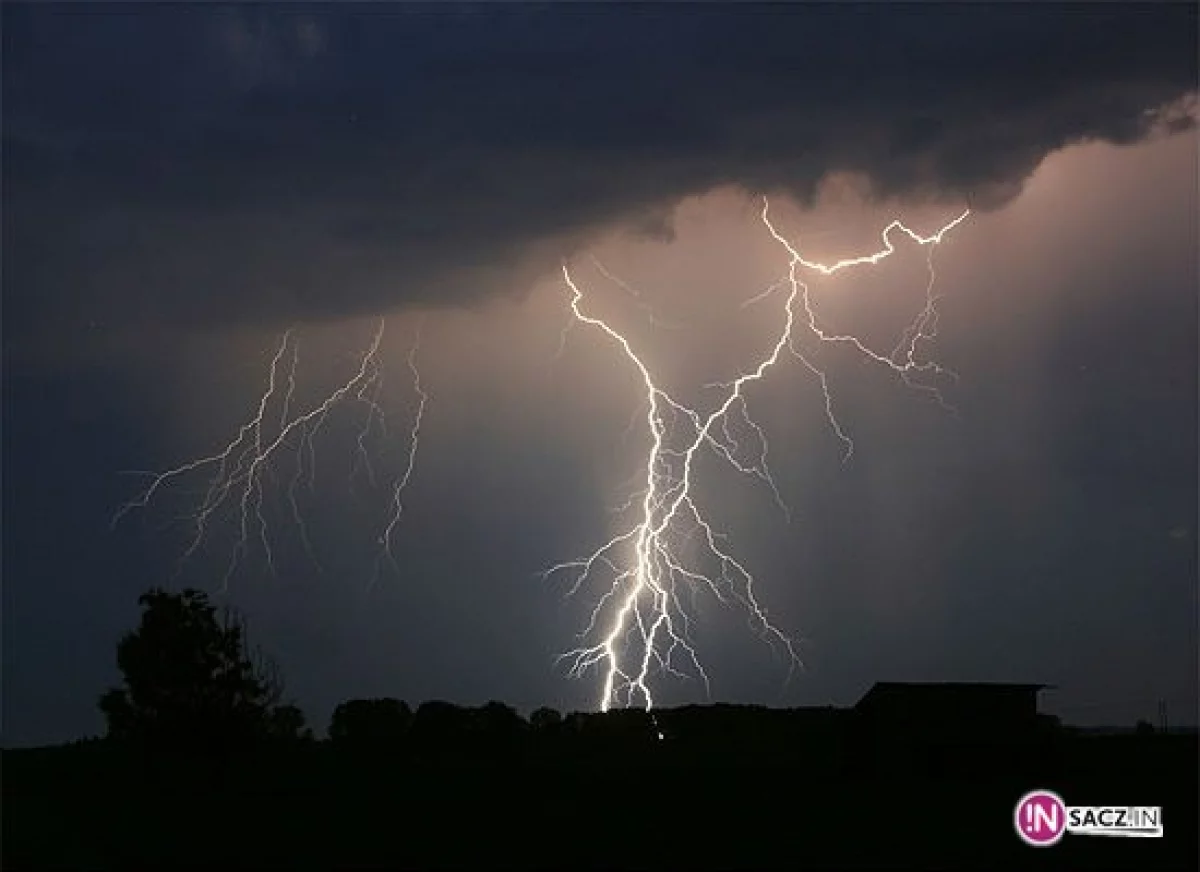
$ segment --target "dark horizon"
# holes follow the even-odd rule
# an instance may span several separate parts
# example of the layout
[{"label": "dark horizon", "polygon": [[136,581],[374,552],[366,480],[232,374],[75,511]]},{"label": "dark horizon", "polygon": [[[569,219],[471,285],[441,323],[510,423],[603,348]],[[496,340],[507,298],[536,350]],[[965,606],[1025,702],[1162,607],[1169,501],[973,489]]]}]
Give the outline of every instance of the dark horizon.
[{"label": "dark horizon", "polygon": [[[938,705],[923,691],[903,704],[842,711],[693,706],[652,713],[628,709],[568,717],[542,710],[526,721],[496,702],[474,711],[430,704],[414,710],[386,699],[339,707],[329,741],[283,734],[245,744],[211,746],[191,728],[168,743],[114,739],[67,748],[5,752],[5,860],[40,867],[200,866],[233,860],[253,868],[284,863],[290,868],[641,868],[661,862],[697,869],[792,868],[801,860],[829,867],[996,868],[1029,864],[1030,849],[1014,830],[1014,814],[1034,788],[1074,807],[1119,801],[1150,806],[1159,839],[1065,838],[1047,856],[1072,868],[1176,868],[1195,857],[1197,747],[1193,736],[1142,730],[1128,736],[1101,736],[1064,730],[1029,711],[1009,688],[944,693]],[[580,814],[598,808],[628,810],[631,788],[657,826],[630,826],[616,854],[607,840],[580,838]],[[720,824],[697,840],[677,837],[702,808],[719,812]],[[196,829],[215,806],[224,813],[222,827]],[[871,838],[848,838],[847,817]],[[104,797],[98,808],[79,803],[77,797]],[[940,826],[927,826],[932,808]],[[566,851],[554,833],[570,839]]]},{"label": "dark horizon", "polygon": [[[747,702],[726,702],[717,700],[686,703],[649,711],[634,708],[627,711],[655,716],[707,711],[714,714],[729,710],[758,711],[781,714],[820,713],[824,712],[853,713],[865,697],[875,688],[890,685],[896,686],[989,688],[994,687],[1038,687],[1038,715],[1056,718],[1060,727],[1068,732],[1091,735],[1115,735],[1132,734],[1147,725],[1157,734],[1181,735],[1197,733],[1200,729],[1195,723],[1180,723],[1172,719],[1168,709],[1166,726],[1159,721],[1145,718],[1129,724],[1102,724],[1082,725],[1063,720],[1043,706],[1044,694],[1054,689],[1046,686],[1007,682],[959,682],[883,681],[873,683],[860,699],[848,705],[812,704],[784,706]],[[464,703],[441,699],[430,699],[414,702],[393,696],[344,699],[338,705],[359,702],[394,701],[405,705],[415,714],[422,705],[449,705],[464,712],[479,711],[490,705],[498,704],[509,707],[504,701],[491,699],[474,703]],[[560,711],[547,704],[523,707],[510,707],[523,720],[529,723],[531,715],[540,710],[552,710],[565,721],[574,717],[603,718],[604,713],[593,710],[576,710]],[[47,749],[104,740],[102,731],[96,734],[85,735],[55,743],[23,745],[4,744],[6,750]],[[317,741],[328,741],[330,711],[315,720],[310,712],[305,712],[306,722],[313,730]]]}]

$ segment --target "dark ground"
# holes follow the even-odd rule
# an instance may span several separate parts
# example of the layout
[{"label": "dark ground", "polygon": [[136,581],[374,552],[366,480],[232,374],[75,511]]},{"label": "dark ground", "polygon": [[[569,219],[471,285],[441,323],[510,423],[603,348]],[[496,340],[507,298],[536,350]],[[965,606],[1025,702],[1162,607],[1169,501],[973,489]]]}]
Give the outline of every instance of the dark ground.
[{"label": "dark ground", "polygon": [[[1036,750],[960,743],[922,752],[909,746],[866,747],[835,736],[760,730],[756,736],[737,730],[717,735],[646,741],[645,735],[505,739],[485,747],[456,742],[346,750],[324,742],[215,760],[154,757],[92,743],[62,748],[8,751],[3,754],[4,868],[139,869],[215,868],[540,868],[651,869],[814,868],[1197,869],[1197,739],[1195,735],[1055,736],[1040,739]],[[1114,839],[1068,835],[1056,846],[1032,849],[1017,838],[1011,820],[1018,797],[1036,787],[1056,790],[1069,805],[1155,805],[1163,807],[1164,839]]]}]

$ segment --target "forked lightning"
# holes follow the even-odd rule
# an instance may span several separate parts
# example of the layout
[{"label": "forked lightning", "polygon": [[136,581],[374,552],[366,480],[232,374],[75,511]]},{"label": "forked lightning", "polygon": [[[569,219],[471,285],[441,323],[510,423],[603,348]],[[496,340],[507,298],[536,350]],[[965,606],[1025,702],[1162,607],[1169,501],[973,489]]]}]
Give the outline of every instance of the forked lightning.
[{"label": "forked lightning", "polygon": [[[795,641],[772,622],[756,596],[754,575],[729,550],[700,507],[695,486],[695,460],[704,451],[766,484],[784,515],[791,515],[768,465],[768,437],[750,414],[748,391],[788,354],[819,380],[826,417],[849,461],[855,446],[836,416],[827,374],[805,353],[802,342],[848,346],[948,408],[937,387],[917,377],[954,375],[933,362],[920,360],[921,345],[936,336],[937,318],[933,253],[945,236],[968,217],[969,209],[927,237],[894,220],[881,231],[882,248],[872,253],[827,264],[808,260],[773,225],[766,197],[759,218],[788,259],[786,276],[741,304],[746,308],[784,295],[779,331],[755,367],[732,380],[707,386],[721,391],[721,400],[705,414],[668,394],[620,330],[586,311],[585,296],[567,264],[561,267],[571,310],[556,356],[562,353],[571,326],[586,325],[605,335],[640,376],[644,394],[626,437],[642,414],[649,440],[638,491],[618,513],[637,512],[637,522],[587,556],[548,568],[545,577],[573,571],[572,594],[605,573],[608,579],[581,635],[581,646],[565,654],[574,676],[596,667],[605,674],[599,704],[605,712],[615,705],[654,707],[651,679],[659,671],[681,676],[687,667],[708,686],[709,677],[691,640],[690,617],[681,597],[706,590],[723,603],[739,602],[766,640],[786,652],[791,669],[801,664]],[[378,357],[386,323],[381,319],[355,375],[302,414],[295,412],[299,347],[293,331],[285,332],[272,358],[267,383],[253,416],[221,451],[151,476],[150,486],[115,514],[113,525],[133,509],[146,507],[161,489],[188,475],[211,471],[203,497],[189,514],[193,534],[178,567],[196,553],[222,507],[232,507],[238,534],[222,581],[225,589],[256,541],[271,572],[275,565],[264,504],[264,490],[287,455],[293,463],[285,494],[306,552],[317,560],[299,500],[300,488],[312,489],[316,467],[315,439],[336,407],[352,399],[367,411],[355,441],[351,479],[359,468],[373,485],[377,477],[366,442],[374,427],[387,437],[387,420],[379,400],[384,374]],[[830,276],[849,269],[876,265],[896,252],[891,239],[897,232],[927,250],[928,279],[923,307],[889,354],[878,352],[853,335],[829,332],[820,326],[804,275]],[[423,420],[429,398],[416,363],[422,334],[419,327],[407,361],[418,403],[409,432],[405,468],[392,485],[388,515],[378,536],[372,586],[386,565],[398,571],[393,545],[405,506],[403,497],[415,470]],[[626,291],[654,325],[664,326],[640,293],[593,259],[597,271]],[[701,561],[685,556],[692,540],[701,545]],[[278,418],[268,418],[273,404],[279,404]]]},{"label": "forked lightning", "polygon": [[[801,664],[794,640],[774,625],[755,594],[754,576],[723,544],[725,537],[713,528],[698,504],[694,480],[694,462],[702,450],[710,450],[737,470],[765,480],[782,508],[787,511],[767,464],[767,436],[749,415],[747,388],[763,379],[786,351],[819,379],[828,420],[850,459],[854,444],[836,417],[826,374],[799,348],[797,326],[816,342],[848,345],[879,365],[894,371],[906,384],[926,390],[947,408],[937,387],[912,380],[918,374],[953,375],[935,363],[918,361],[919,344],[934,337],[937,319],[932,252],[945,236],[969,216],[969,209],[930,236],[922,236],[895,220],[881,232],[883,248],[871,254],[825,264],[808,260],[772,225],[768,199],[762,199],[761,223],[788,255],[787,277],[744,303],[755,304],[785,289],[780,331],[757,366],[733,380],[713,386],[724,390],[723,400],[706,414],[679,402],[661,388],[628,339],[611,324],[584,311],[585,296],[565,263],[561,269],[574,319],[605,334],[639,374],[644,390],[645,425],[650,437],[640,492],[628,506],[638,506],[638,522],[587,556],[548,568],[544,576],[574,571],[573,594],[602,572],[609,577],[581,636],[585,643],[564,655],[574,676],[596,666],[605,673],[599,705],[604,712],[614,705],[654,707],[651,678],[656,671],[682,676],[679,666],[687,666],[709,686],[709,678],[690,639],[688,614],[680,593],[707,590],[723,603],[739,601],[766,639],[786,652],[791,669]],[[830,333],[819,326],[803,272],[829,276],[852,268],[877,264],[895,252],[890,236],[897,231],[929,251],[925,304],[890,355],[876,352],[855,336]],[[737,459],[745,450],[728,429],[734,414],[753,433],[757,444],[748,462]],[[711,572],[682,556],[685,543],[697,536],[719,571]],[[679,421],[687,425],[681,437]]]},{"label": "forked lightning", "polygon": [[[361,356],[357,372],[307,411],[294,414],[299,345],[292,330],[285,331],[272,358],[266,387],[259,399],[256,413],[221,451],[151,475],[150,485],[136,498],[121,507],[111,521],[113,528],[132,510],[146,507],[161,489],[188,475],[211,470],[204,496],[187,516],[192,528],[192,536],[177,565],[176,577],[201,545],[222,508],[233,506],[238,533],[220,587],[224,592],[257,538],[269,571],[275,572],[275,560],[263,505],[265,485],[284,458],[291,455],[294,465],[286,490],[290,512],[308,556],[317,561],[299,500],[300,487],[312,491],[316,472],[315,439],[334,409],[352,398],[367,410],[355,443],[356,450],[349,477],[361,466],[370,482],[376,479],[365,441],[374,425],[387,434],[387,419],[378,399],[384,377],[379,355],[386,324],[382,317],[365,352]],[[392,550],[394,530],[402,509],[402,494],[411,479],[428,394],[422,387],[416,362],[421,336],[419,328],[408,361],[419,403],[412,429],[406,472],[392,487],[391,513],[378,541],[380,552],[372,582],[377,579],[384,561],[396,566]],[[291,352],[284,388],[280,388],[280,371],[290,346]],[[276,401],[280,406],[279,417],[269,423],[268,412]]]}]

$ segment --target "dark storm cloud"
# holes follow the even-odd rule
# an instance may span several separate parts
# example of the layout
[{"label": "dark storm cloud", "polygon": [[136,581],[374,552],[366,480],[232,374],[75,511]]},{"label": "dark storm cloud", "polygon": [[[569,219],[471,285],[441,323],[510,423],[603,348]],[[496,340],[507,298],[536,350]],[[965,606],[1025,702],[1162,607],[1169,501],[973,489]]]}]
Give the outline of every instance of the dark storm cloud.
[{"label": "dark storm cloud", "polygon": [[916,5],[767,6],[577,5],[254,7],[104,5],[23,7],[4,5],[4,275],[9,338],[28,339],[92,323],[215,325],[346,316],[406,303],[463,304],[504,287],[518,292],[541,262],[527,260],[531,242],[569,243],[591,229],[621,219],[661,236],[660,208],[678,197],[730,182],[805,195],[831,170],[865,173],[878,194],[993,204],[1011,196],[1047,152],[1080,140],[1136,141],[1155,127],[1189,122],[1156,112],[1196,87],[1195,5]]}]

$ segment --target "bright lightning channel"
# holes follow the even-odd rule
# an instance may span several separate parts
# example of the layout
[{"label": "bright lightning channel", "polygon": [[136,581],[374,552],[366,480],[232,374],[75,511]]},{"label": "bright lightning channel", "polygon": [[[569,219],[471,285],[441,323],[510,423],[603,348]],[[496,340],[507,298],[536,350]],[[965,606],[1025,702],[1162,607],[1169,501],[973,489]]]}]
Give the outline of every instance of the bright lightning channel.
[{"label": "bright lightning channel", "polygon": [[[790,675],[801,663],[794,640],[773,624],[755,594],[755,576],[722,545],[726,537],[713,528],[698,504],[694,484],[694,460],[706,448],[741,472],[765,481],[784,513],[788,512],[767,464],[767,436],[750,416],[746,390],[763,379],[787,351],[819,380],[829,425],[844,447],[843,460],[849,461],[855,446],[835,415],[827,375],[800,349],[797,327],[818,343],[846,345],[895,374],[908,385],[928,392],[945,408],[952,411],[935,387],[913,380],[916,375],[955,375],[931,361],[918,361],[920,346],[936,336],[937,318],[933,251],[943,238],[969,216],[969,209],[931,235],[923,237],[896,219],[881,231],[882,248],[874,253],[825,264],[808,260],[772,224],[769,202],[764,196],[760,218],[764,227],[788,255],[787,277],[746,301],[743,306],[758,303],[786,289],[780,333],[756,366],[731,381],[711,385],[724,391],[724,398],[707,416],[675,400],[659,385],[628,339],[609,323],[584,311],[585,295],[564,262],[561,275],[570,294],[570,320],[562,335],[563,343],[572,324],[583,324],[603,333],[638,372],[645,392],[641,405],[650,439],[640,490],[628,504],[632,507],[640,501],[638,522],[585,557],[552,566],[543,573],[547,578],[562,572],[575,572],[571,595],[604,571],[611,577],[580,637],[584,644],[564,654],[574,677],[596,667],[604,676],[599,705],[603,712],[615,705],[655,707],[650,678],[655,671],[684,677],[677,665],[688,665],[711,693],[709,678],[690,639],[690,617],[680,601],[680,591],[706,590],[723,603],[740,602],[765,640],[787,652]],[[897,231],[928,251],[925,305],[890,354],[877,353],[853,335],[828,332],[819,325],[803,272],[827,277],[857,267],[874,266],[896,252],[890,237]],[[720,571],[709,573],[681,556],[682,545],[697,536]],[[733,415],[753,433],[757,447],[749,464],[737,459],[743,448],[728,429]],[[682,418],[689,426],[687,437],[679,439],[676,423]]]},{"label": "bright lightning channel", "polygon": [[[264,506],[265,489],[277,464],[290,454],[294,464],[285,492],[291,515],[306,552],[320,571],[300,502],[299,489],[313,490],[316,472],[315,439],[333,410],[353,399],[367,411],[355,441],[356,452],[350,471],[351,480],[360,467],[373,485],[377,475],[366,444],[373,427],[387,436],[387,419],[378,398],[384,381],[379,352],[387,323],[381,318],[354,374],[305,412],[296,412],[296,374],[300,358],[299,343],[292,328],[284,332],[271,359],[266,386],[258,401],[256,412],[220,451],[151,475],[149,486],[115,513],[110,525],[114,529],[130,511],[147,508],[158,494],[189,475],[211,470],[204,496],[185,517],[193,531],[175,569],[176,578],[205,541],[213,523],[225,507],[234,509],[237,533],[220,588],[224,593],[256,540],[259,544],[269,572],[276,573],[276,562]],[[391,508],[385,528],[378,541],[390,564],[399,571],[393,551],[393,541],[402,510],[402,495],[411,480],[416,460],[420,430],[429,396],[422,386],[417,363],[421,334],[419,326],[407,363],[420,401],[410,433],[405,472],[392,486]],[[269,420],[268,412],[277,401],[279,417]],[[378,560],[371,584],[376,581],[380,572]],[[286,376],[281,375],[287,357]]]}]

